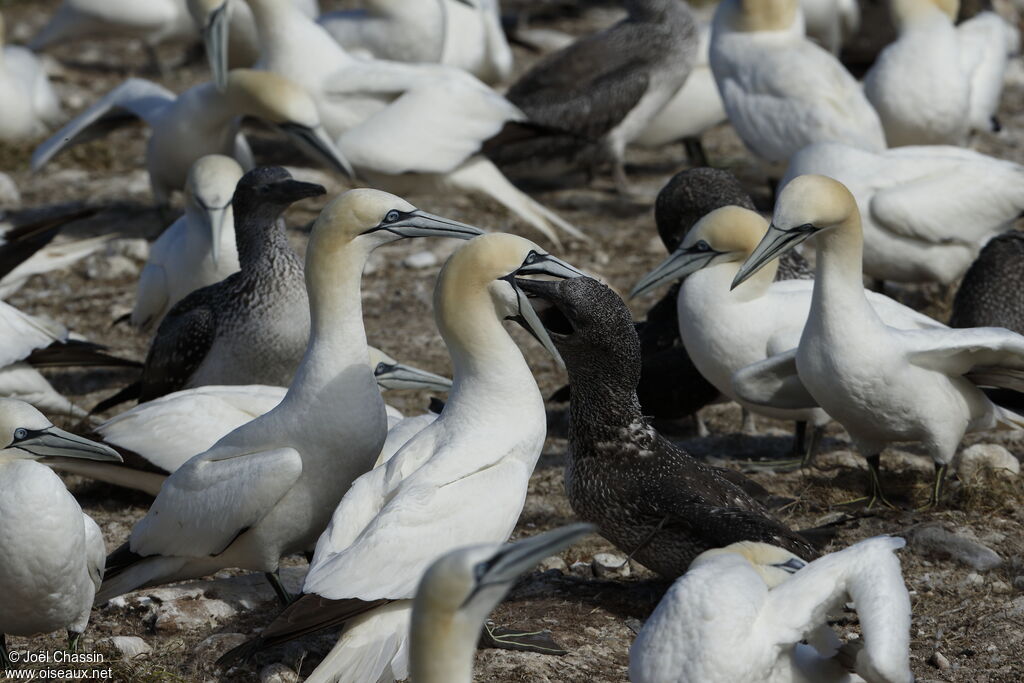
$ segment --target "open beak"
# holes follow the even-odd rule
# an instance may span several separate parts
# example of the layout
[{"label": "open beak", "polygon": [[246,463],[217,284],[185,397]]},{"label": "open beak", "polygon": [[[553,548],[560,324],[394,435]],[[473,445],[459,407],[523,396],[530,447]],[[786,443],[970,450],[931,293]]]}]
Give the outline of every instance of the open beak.
[{"label": "open beak", "polygon": [[378,385],[384,390],[413,390],[422,389],[434,391],[446,392],[450,390],[452,383],[450,379],[433,373],[400,363],[390,364],[382,362],[375,367],[374,374]]},{"label": "open beak", "polygon": [[227,84],[228,64],[229,24],[230,0],[225,0],[222,4],[210,13],[202,32],[208,61],[217,87],[222,93],[226,88]]},{"label": "open beak", "polygon": [[503,546],[488,560],[484,561],[482,569],[473,592],[466,601],[470,600],[476,592],[485,587],[498,584],[506,585],[514,583],[522,574],[530,570],[545,558],[563,550],[587,534],[597,530],[593,524],[578,523],[556,529]]},{"label": "open beak", "polygon": [[755,249],[741,266],[734,279],[730,289],[734,289],[773,259],[811,237],[817,230],[814,226],[807,224],[784,230],[771,223],[767,232]]},{"label": "open beak", "polygon": [[364,234],[382,230],[396,235],[397,239],[421,237],[446,237],[467,240],[485,233],[480,228],[418,210],[403,213],[398,220],[386,223],[368,230]]},{"label": "open beak", "polygon": [[41,430],[26,430],[26,435],[20,439],[15,439],[11,446],[27,452],[39,457],[62,457],[114,462],[122,462],[121,456],[110,447],[78,436],[52,426]]},{"label": "open beak", "polygon": [[646,275],[635,285],[630,294],[630,298],[634,298],[663,284],[678,280],[705,267],[721,252],[715,251],[692,251],[686,248],[682,248],[677,250],[654,269]]},{"label": "open beak", "polygon": [[323,127],[319,125],[313,128],[293,122],[279,123],[276,127],[284,132],[305,152],[322,161],[331,168],[346,176],[351,180],[355,180],[356,175],[352,167]]},{"label": "open beak", "polygon": [[550,254],[531,251],[520,268],[516,271],[515,275],[547,275],[561,279],[569,279],[577,277],[586,277],[586,274],[570,264]]},{"label": "open beak", "polygon": [[201,217],[205,227],[211,236],[211,255],[214,266],[219,266],[220,248],[220,241],[222,236],[223,230],[229,215],[230,202],[222,207],[211,207],[203,206]]}]

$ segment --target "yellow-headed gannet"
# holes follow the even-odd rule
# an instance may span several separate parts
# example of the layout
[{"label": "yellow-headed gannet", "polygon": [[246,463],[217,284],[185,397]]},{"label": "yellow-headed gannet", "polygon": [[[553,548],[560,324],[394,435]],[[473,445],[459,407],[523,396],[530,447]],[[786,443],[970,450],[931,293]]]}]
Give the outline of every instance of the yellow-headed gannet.
[{"label": "yellow-headed gannet", "polygon": [[280,556],[309,549],[328,523],[333,510],[352,482],[374,464],[387,434],[385,407],[369,367],[360,294],[361,275],[367,258],[375,248],[406,237],[445,236],[465,239],[481,233],[478,229],[420,211],[400,197],[362,188],[344,193],[326,206],[313,226],[307,251],[305,269],[312,329],[307,350],[284,399],[273,410],[229,433],[209,450],[192,458],[167,479],[146,516],[135,525],[128,542],[107,558],[108,575],[97,598],[102,601],[143,586],[202,576],[227,566],[267,572],[282,601],[288,597],[276,576]]},{"label": "yellow-headed gannet", "polygon": [[[687,573],[674,583],[644,626],[630,650],[629,679],[634,683],[702,682],[709,683],[913,683],[909,663],[911,605],[895,552],[906,544],[903,539],[883,536],[869,539],[806,564],[782,548],[759,543],[741,542],[703,553],[694,560]],[[843,662],[847,649],[828,625],[829,614],[841,611],[846,602],[853,600],[862,631],[863,648]]]},{"label": "yellow-headed gannet", "polygon": [[768,161],[785,161],[807,144],[824,141],[837,141],[875,151],[886,149],[885,136],[877,114],[864,96],[860,85],[834,56],[805,37],[803,17],[797,0],[723,0],[715,13],[710,51],[710,62],[730,120],[742,140],[752,152]]},{"label": "yellow-headed gannet", "polygon": [[102,533],[94,521],[83,512],[60,478],[46,467],[34,462],[37,457],[56,456],[104,461],[120,461],[118,454],[110,448],[58,429],[36,409],[15,399],[0,399],[0,548],[0,593],[0,668],[11,668],[5,641],[5,635],[30,636],[65,629],[73,650],[88,623],[94,595],[102,580],[105,550]]},{"label": "yellow-headed gannet", "polygon": [[931,505],[938,501],[944,475],[965,433],[1003,427],[1024,428],[1024,418],[994,404],[980,386],[1022,390],[1021,373],[1024,368],[1024,336],[999,328],[950,329],[942,326],[919,329],[899,329],[887,323],[866,296],[862,281],[863,232],[855,198],[840,182],[824,176],[804,175],[794,179],[781,191],[768,232],[735,275],[734,286],[749,278],[780,253],[815,235],[817,273],[808,320],[797,347],[739,371],[732,382],[738,395],[749,402],[789,408],[822,407],[847,430],[858,450],[867,457],[871,476],[870,505],[883,497],[877,476],[881,451],[892,442],[919,441],[935,462],[936,475],[930,498]]},{"label": "yellow-headed gannet", "polygon": [[809,38],[833,54],[838,56],[843,45],[856,34],[860,26],[860,7],[857,0],[800,0],[800,6],[804,16],[806,33]]},{"label": "yellow-headed gannet", "polygon": [[442,553],[468,543],[496,543],[509,538],[525,502],[527,486],[547,433],[544,403],[528,365],[501,321],[517,318],[557,358],[553,344],[523,291],[515,283],[515,275],[544,274],[562,278],[580,276],[579,271],[525,239],[509,234],[489,234],[471,241],[453,254],[441,272],[434,294],[435,316],[454,363],[453,387],[441,415],[384,464],[359,478],[346,493],[321,538],[303,588],[304,596],[288,608],[256,639],[226,654],[222,664],[321,628],[347,624],[340,640],[307,681],[361,681],[406,678],[411,597],[426,567]]}]

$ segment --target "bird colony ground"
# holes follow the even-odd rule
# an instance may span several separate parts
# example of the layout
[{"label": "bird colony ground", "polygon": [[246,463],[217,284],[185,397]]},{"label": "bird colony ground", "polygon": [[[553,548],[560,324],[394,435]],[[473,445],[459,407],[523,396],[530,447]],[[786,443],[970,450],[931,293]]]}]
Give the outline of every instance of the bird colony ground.
[{"label": "bird colony ground", "polygon": [[[1024,486],[1019,478],[951,482],[948,502],[937,511],[882,511],[847,519],[832,542],[833,550],[881,533],[905,535],[911,540],[900,556],[913,607],[911,667],[919,681],[1010,682],[1024,681]],[[34,141],[0,145],[0,167],[18,183],[24,208],[82,200],[110,208],[57,240],[116,231],[108,249],[66,270],[35,278],[9,302],[31,314],[48,315],[119,354],[142,360],[149,339],[114,320],[131,310],[136,278],[147,253],[146,242],[170,221],[153,210],[144,170],[144,131],[138,127],[70,150],[36,175],[26,169]],[[103,653],[118,681],[294,681],[308,674],[335,642],[331,633],[264,654],[243,668],[223,673],[212,664],[221,653],[270,621],[279,609],[262,577],[223,572],[207,582],[136,593],[94,610],[83,651]],[[496,650],[480,650],[476,663],[477,681],[625,682],[630,642],[668,585],[634,562],[594,561],[596,554],[617,552],[598,536],[589,537],[523,580],[492,617],[498,624],[547,628],[570,653],[560,657]],[[545,246],[624,293],[665,255],[654,231],[652,204],[658,189],[687,162],[681,144],[653,152],[630,152],[628,172],[640,198],[621,199],[607,178],[590,186],[537,193],[537,198],[592,236],[592,242]],[[401,360],[439,373],[450,374],[449,361],[431,314],[431,295],[437,273],[455,243],[417,240],[399,243],[376,252],[363,278],[364,310],[369,340]],[[163,78],[148,71],[146,54],[135,43],[83,43],[53,50],[52,74],[68,113],[76,113],[130,75],[154,78],[176,92],[209,78],[205,62],[185,45],[163,45],[158,52],[169,69]],[[802,472],[752,472],[750,476],[775,493],[794,499],[780,514],[795,529],[847,518],[831,506],[860,495],[866,468],[840,428],[831,426],[814,470]],[[739,409],[722,403],[707,410],[711,437],[699,439],[689,421],[657,426],[696,454],[718,464],[784,456],[790,444],[787,425],[759,419],[756,434],[742,434]],[[515,537],[521,537],[574,521],[562,487],[566,452],[564,406],[551,406],[549,435]],[[147,497],[68,476],[68,486],[105,531],[108,548],[119,546],[148,507]],[[766,211],[770,204],[769,182],[784,171],[753,160],[728,126],[719,126],[703,139],[711,164],[735,171]],[[1000,115],[1005,131],[979,140],[981,151],[1024,164],[1024,68],[1018,58],[1012,65]],[[451,194],[407,197],[418,207],[492,230],[512,231],[542,240],[493,202]],[[911,447],[885,452],[882,461],[893,494],[917,505],[925,501],[933,463]],[[128,372],[50,372],[51,382],[80,405],[89,407],[132,379]],[[323,183],[333,197],[347,186],[292,154],[267,130],[252,128],[261,161],[288,165],[301,178]],[[26,42],[58,4],[56,0],[2,1],[10,42]],[[513,329],[545,395],[562,385],[567,378],[535,342]],[[953,291],[902,289],[894,295],[944,321]],[[617,11],[598,7],[577,18],[538,24],[580,35],[616,21]],[[308,227],[327,198],[301,202],[287,214],[295,249],[304,252]],[[964,443],[1002,444],[1019,459],[1024,455],[1024,435],[1003,432],[971,437]],[[429,397],[423,394],[391,393],[387,400],[409,414],[423,411]],[[47,639],[9,639],[12,649],[61,649],[64,637],[56,634]],[[284,575],[293,588],[298,588],[306,561],[289,557]],[[847,639],[857,639],[859,628],[854,616],[836,627]],[[538,56],[517,48],[518,69],[526,69]],[[653,295],[631,303],[638,317],[653,303]]]}]

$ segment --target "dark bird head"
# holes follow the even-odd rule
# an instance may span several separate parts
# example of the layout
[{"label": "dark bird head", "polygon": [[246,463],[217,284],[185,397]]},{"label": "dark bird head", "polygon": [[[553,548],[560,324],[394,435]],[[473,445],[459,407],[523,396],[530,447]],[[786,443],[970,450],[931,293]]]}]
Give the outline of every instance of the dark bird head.
[{"label": "dark bird head", "polygon": [[734,175],[725,170],[703,167],[685,170],[675,175],[660,192],[655,202],[655,218],[659,235],[668,252],[672,253],[677,249],[692,227],[705,215],[718,208],[731,205],[754,210],[754,204]]},{"label": "dark bird head", "polygon": [[516,279],[516,284],[528,297],[545,329],[564,360],[574,393],[578,384],[597,383],[627,395],[632,394],[639,380],[641,364],[640,345],[629,309],[619,296],[607,286],[588,276],[558,281]]},{"label": "dark bird head", "polygon": [[263,206],[275,208],[279,214],[291,204],[302,199],[326,194],[325,188],[318,184],[302,182],[294,179],[285,168],[274,166],[254,168],[244,174],[236,187],[233,200],[236,212],[241,208]]}]

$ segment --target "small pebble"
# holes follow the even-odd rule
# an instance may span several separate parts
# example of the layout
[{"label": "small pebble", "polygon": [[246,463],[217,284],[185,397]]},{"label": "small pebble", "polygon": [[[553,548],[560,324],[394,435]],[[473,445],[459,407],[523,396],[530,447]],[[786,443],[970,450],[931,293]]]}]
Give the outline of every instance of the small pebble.
[{"label": "small pebble", "polygon": [[1012,592],[1011,586],[1003,581],[999,580],[992,581],[991,588],[992,592],[996,594],[1008,594]]},{"label": "small pebble", "polygon": [[598,553],[594,555],[592,563],[594,574],[599,578],[623,578],[628,577],[631,573],[631,569],[625,556],[612,553]]},{"label": "small pebble", "polygon": [[298,674],[293,670],[287,666],[281,663],[274,663],[265,667],[260,671],[259,678],[260,683],[297,683],[299,680]]},{"label": "small pebble", "polygon": [[950,663],[945,656],[938,652],[934,652],[927,662],[942,671],[949,670],[951,667]]},{"label": "small pebble", "polygon": [[1020,591],[1024,591],[1024,575],[1020,575],[1013,578],[1013,586],[1016,590]]},{"label": "small pebble", "polygon": [[124,658],[130,659],[152,651],[152,647],[141,638],[136,636],[114,636],[106,640],[113,648],[119,652]]},{"label": "small pebble", "polygon": [[970,572],[965,578],[961,584],[976,588],[981,587],[984,583],[984,578],[975,572]]},{"label": "small pebble", "polygon": [[554,569],[563,572],[568,571],[568,565],[560,556],[550,556],[543,559],[538,565],[539,571],[548,571]]},{"label": "small pebble", "polygon": [[436,266],[438,261],[437,257],[432,251],[421,251],[407,256],[403,261],[403,265],[409,268],[416,269],[422,269]]}]

